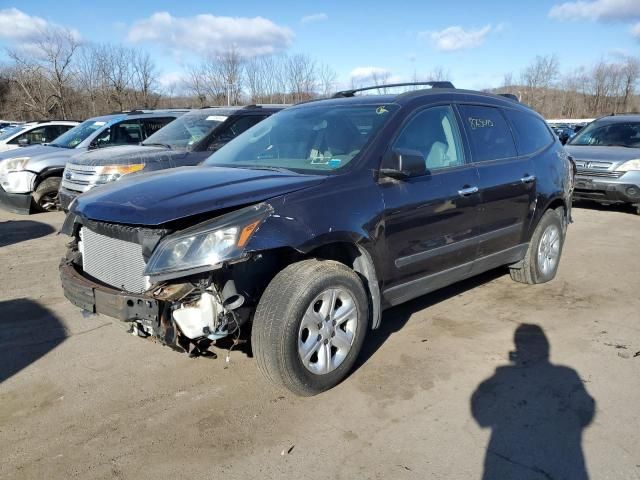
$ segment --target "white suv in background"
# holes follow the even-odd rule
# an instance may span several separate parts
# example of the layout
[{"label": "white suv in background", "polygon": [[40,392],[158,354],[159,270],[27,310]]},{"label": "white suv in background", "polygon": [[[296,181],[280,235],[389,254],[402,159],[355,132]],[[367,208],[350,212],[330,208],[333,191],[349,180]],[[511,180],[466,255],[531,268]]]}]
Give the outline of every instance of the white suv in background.
[{"label": "white suv in background", "polygon": [[79,124],[80,123],[75,121],[55,120],[45,121],[29,122],[4,130],[0,135],[0,152],[15,149],[21,146],[40,144],[50,142],[65,132]]}]

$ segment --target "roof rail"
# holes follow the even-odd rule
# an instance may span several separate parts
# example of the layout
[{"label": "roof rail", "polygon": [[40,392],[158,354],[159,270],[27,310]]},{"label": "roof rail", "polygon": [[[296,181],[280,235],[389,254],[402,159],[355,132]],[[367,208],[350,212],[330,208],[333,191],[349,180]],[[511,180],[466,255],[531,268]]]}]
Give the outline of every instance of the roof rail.
[{"label": "roof rail", "polygon": [[70,119],[49,119],[45,120],[39,120],[33,122],[38,124],[52,122],[80,122],[80,120]]},{"label": "roof rail", "polygon": [[357,92],[387,88],[406,86],[428,86],[432,88],[455,88],[451,82],[447,81],[432,81],[428,82],[414,82],[390,84],[385,84],[355,89],[340,91],[334,94],[331,98],[336,98],[353,97]]}]

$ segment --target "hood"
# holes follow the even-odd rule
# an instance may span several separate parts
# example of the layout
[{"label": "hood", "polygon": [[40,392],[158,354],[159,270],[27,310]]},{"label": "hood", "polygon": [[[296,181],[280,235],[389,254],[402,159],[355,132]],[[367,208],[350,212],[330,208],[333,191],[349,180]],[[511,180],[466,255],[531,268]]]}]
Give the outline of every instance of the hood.
[{"label": "hood", "polygon": [[158,162],[165,163],[180,159],[186,156],[188,152],[184,150],[173,150],[159,146],[125,145],[93,150],[74,155],[69,163],[95,166],[104,165],[125,165],[139,163],[149,164]]},{"label": "hood", "polygon": [[242,205],[251,204],[318,184],[325,180],[324,176],[306,175],[240,168],[204,167],[185,167],[133,176],[92,190],[78,197],[71,207],[71,212],[88,219],[113,223],[150,226],[157,226],[188,217]]},{"label": "hood", "polygon": [[614,168],[626,161],[640,158],[640,148],[632,148],[613,146],[590,146],[566,145],[565,149],[578,163],[583,162],[595,162],[594,167],[601,168]]},{"label": "hood", "polygon": [[31,159],[27,165],[26,169],[30,168],[27,166],[32,163],[34,159],[41,160],[56,157],[64,158],[61,165],[64,166],[66,159],[73,155],[78,153],[78,151],[74,149],[69,149],[49,146],[47,145],[34,145],[32,146],[22,147],[0,153],[0,161],[8,158],[25,157],[30,157]]}]

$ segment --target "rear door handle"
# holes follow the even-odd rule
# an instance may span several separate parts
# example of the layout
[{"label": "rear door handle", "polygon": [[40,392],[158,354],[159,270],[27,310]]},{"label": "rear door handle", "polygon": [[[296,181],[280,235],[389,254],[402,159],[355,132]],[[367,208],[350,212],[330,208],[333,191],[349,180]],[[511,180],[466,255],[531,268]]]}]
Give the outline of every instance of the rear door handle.
[{"label": "rear door handle", "polygon": [[535,181],[536,177],[532,175],[526,175],[520,179],[522,183],[530,183],[534,181]]},{"label": "rear door handle", "polygon": [[464,188],[458,191],[458,194],[463,197],[466,197],[474,194],[478,192],[479,190],[480,189],[476,186],[472,186],[474,187],[470,187]]}]

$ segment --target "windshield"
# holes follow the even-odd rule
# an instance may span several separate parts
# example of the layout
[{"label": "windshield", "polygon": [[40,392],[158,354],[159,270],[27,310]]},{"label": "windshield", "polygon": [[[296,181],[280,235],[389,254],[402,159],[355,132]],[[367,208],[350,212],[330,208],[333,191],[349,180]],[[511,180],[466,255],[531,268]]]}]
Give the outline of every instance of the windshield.
[{"label": "windshield", "polygon": [[640,147],[640,122],[617,122],[613,123],[593,122],[579,132],[569,143],[571,145],[607,146]]},{"label": "windshield", "polygon": [[237,137],[206,160],[204,165],[217,166],[286,169],[303,173],[328,172],[343,168],[352,161],[398,107],[394,105],[377,105],[340,106],[332,105],[312,105],[283,111],[266,119]]},{"label": "windshield", "polygon": [[166,145],[176,149],[187,149],[204,137],[216,127],[226,120],[228,116],[218,115],[212,115],[211,113],[199,112],[193,112],[180,117],[147,138],[141,145],[150,145],[159,144]]},{"label": "windshield", "polygon": [[74,148],[96,131],[107,125],[108,121],[102,121],[88,120],[69,130],[54,140],[50,145],[65,148]]},{"label": "windshield", "polygon": [[23,130],[26,130],[26,127],[20,126],[14,126],[16,127],[12,127],[8,128],[1,133],[0,134],[0,140],[5,140]]}]

